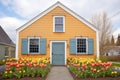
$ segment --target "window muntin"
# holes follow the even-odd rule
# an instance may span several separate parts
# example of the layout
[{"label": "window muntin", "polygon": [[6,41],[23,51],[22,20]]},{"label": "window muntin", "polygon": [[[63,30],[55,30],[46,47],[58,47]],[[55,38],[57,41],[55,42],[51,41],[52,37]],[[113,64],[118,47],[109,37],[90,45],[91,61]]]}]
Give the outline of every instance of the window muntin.
[{"label": "window muntin", "polygon": [[29,52],[32,53],[38,53],[39,51],[39,39],[30,39],[29,42]]},{"label": "window muntin", "polygon": [[64,17],[62,16],[54,16],[54,32],[64,32]]},{"label": "window muntin", "polygon": [[86,53],[87,52],[86,49],[87,49],[86,46],[87,46],[86,43],[86,39],[78,38],[77,41],[77,53]]}]

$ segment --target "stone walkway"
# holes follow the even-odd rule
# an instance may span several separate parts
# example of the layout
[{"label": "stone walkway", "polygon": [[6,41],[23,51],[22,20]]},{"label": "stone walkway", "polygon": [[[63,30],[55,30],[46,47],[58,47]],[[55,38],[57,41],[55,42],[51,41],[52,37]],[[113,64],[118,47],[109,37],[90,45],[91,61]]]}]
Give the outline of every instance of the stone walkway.
[{"label": "stone walkway", "polygon": [[73,80],[73,78],[67,68],[68,67],[62,66],[53,66],[49,74],[48,75],[46,80]]}]

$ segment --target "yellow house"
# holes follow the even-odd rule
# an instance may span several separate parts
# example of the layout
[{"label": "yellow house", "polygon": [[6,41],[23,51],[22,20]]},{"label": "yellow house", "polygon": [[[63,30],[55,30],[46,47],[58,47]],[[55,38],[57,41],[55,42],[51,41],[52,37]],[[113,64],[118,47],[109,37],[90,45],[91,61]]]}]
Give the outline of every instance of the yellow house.
[{"label": "yellow house", "polygon": [[77,14],[70,9],[63,5],[62,3],[58,2],[57,2],[46,10],[38,15],[34,18],[25,24],[21,27],[17,29],[17,34],[16,53],[16,58],[25,57],[33,57],[37,58],[42,57],[50,57],[50,63],[56,65],[65,65],[68,57],[94,58],[95,57],[99,58],[99,45],[98,32],[97,28],[90,23],[82,17]]}]

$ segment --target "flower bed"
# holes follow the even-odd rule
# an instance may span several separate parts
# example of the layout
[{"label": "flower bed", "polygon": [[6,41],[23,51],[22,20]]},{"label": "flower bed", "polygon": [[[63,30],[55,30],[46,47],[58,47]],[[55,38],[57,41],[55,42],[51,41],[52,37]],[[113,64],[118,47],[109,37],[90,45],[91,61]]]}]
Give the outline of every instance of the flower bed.
[{"label": "flower bed", "polygon": [[88,59],[82,58],[69,58],[67,59],[68,65],[68,67],[70,71],[74,76],[74,77],[81,78],[92,78],[107,77],[115,77],[120,76],[120,73],[116,71],[112,71],[112,63],[110,62],[102,62],[99,60],[90,59],[86,58]]},{"label": "flower bed", "polygon": [[2,76],[2,78],[8,79],[6,78],[15,78],[13,77],[18,78],[27,77],[25,76],[30,77],[41,77],[41,78],[45,77],[50,70],[49,58],[37,58],[33,59],[29,58],[21,58],[17,60],[15,59],[8,59],[6,62],[6,67],[4,72]]}]

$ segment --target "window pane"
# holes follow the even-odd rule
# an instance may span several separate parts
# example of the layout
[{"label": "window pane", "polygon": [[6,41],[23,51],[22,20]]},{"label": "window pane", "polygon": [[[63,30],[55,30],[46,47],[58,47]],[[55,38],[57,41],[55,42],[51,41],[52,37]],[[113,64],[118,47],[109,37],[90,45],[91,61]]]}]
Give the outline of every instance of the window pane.
[{"label": "window pane", "polygon": [[55,24],[63,24],[63,17],[55,17]]},{"label": "window pane", "polygon": [[86,39],[77,39],[77,53],[86,53]]},{"label": "window pane", "polygon": [[55,24],[56,28],[55,27],[55,32],[62,32],[63,30],[63,24]]},{"label": "window pane", "polygon": [[38,53],[39,51],[39,39],[30,39],[30,49],[29,47],[30,53]]}]

